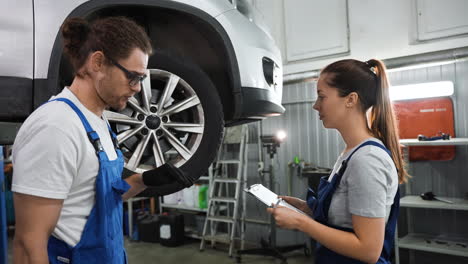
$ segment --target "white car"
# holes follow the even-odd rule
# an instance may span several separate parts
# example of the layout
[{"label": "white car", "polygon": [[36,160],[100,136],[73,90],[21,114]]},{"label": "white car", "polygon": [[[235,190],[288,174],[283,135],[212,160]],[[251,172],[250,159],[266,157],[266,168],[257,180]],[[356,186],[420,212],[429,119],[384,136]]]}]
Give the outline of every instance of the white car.
[{"label": "white car", "polygon": [[[282,114],[285,109],[281,106],[282,86],[282,62],[280,52],[255,9],[245,1],[225,0],[69,0],[65,1],[47,0],[4,0],[0,9],[0,132],[0,144],[11,144],[18,126],[32,111],[72,82],[71,67],[62,54],[62,46],[59,31],[61,25],[67,17],[83,17],[90,20],[106,16],[123,16],[130,17],[146,29],[151,39],[155,52],[150,58],[148,68],[150,76],[144,84],[142,91],[129,101],[127,108],[119,113],[110,111],[105,113],[118,136],[118,140],[126,158],[126,168],[131,171],[140,172],[167,162],[174,164],[192,175],[202,175],[214,158],[222,138],[224,127],[259,120],[269,116]],[[161,97],[166,98],[164,105],[158,103]]]}]

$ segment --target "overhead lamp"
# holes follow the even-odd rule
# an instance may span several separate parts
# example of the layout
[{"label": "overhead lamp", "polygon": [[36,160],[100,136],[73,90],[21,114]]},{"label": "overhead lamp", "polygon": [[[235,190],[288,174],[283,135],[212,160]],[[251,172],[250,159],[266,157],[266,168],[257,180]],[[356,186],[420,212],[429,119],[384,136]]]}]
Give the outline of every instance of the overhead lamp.
[{"label": "overhead lamp", "polygon": [[453,82],[449,81],[439,81],[441,82],[436,82],[422,83],[406,85],[395,86],[391,86],[389,91],[390,95],[390,99],[393,101],[407,100],[414,99],[428,98],[437,97],[449,96],[453,95],[454,91],[454,87]]},{"label": "overhead lamp", "polygon": [[286,136],[287,136],[285,131],[283,130],[279,130],[275,135],[276,139],[281,142],[283,142],[285,140]]},{"label": "overhead lamp", "polygon": [[276,150],[285,139],[287,135],[285,131],[283,130],[279,130],[273,135],[265,135],[261,136],[262,145],[267,148],[267,152],[269,153],[271,158],[273,158],[274,154],[276,154]]},{"label": "overhead lamp", "polygon": [[387,69],[387,72],[397,72],[409,70],[413,70],[417,69],[433,67],[437,66],[441,66],[455,63],[458,60],[452,59],[447,59],[449,60],[445,60],[433,62],[418,63],[406,66],[391,68]]}]

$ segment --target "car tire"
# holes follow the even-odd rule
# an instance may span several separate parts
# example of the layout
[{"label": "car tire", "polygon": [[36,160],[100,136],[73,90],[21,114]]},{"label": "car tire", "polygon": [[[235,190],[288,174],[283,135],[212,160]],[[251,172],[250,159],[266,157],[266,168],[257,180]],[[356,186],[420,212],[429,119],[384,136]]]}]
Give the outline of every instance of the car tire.
[{"label": "car tire", "polygon": [[[192,152],[189,159],[185,159],[175,150],[175,157],[163,160],[169,162],[178,167],[187,175],[193,179],[197,179],[208,171],[208,168],[215,158],[223,136],[224,128],[224,119],[223,110],[217,90],[208,76],[198,65],[162,50],[155,50],[148,62],[148,67],[150,74],[149,78],[151,82],[151,98],[150,103],[156,104],[164,92],[161,86],[168,87],[168,81],[164,85],[164,78],[169,74],[180,78],[172,97],[181,97],[177,103],[173,103],[172,106],[182,102],[184,93],[195,95],[199,100],[199,104],[177,114],[177,122],[181,123],[188,122],[203,123],[203,133],[191,133],[183,131],[172,131],[174,136],[178,139],[185,137],[185,143],[181,141],[182,144],[186,144]],[[139,167],[135,170],[135,166],[129,166],[132,155],[132,150],[138,149],[138,146],[146,136],[136,132],[135,139],[119,143],[126,159],[124,178],[132,174],[157,167],[156,157],[151,158],[151,149],[141,150],[142,161]],[[162,193],[173,193],[183,188],[182,186],[172,185],[169,190],[156,187],[147,189],[137,196],[144,197],[156,196]],[[105,111],[113,129],[119,135],[124,134],[128,126],[120,124],[113,114],[118,113]],[[175,140],[172,136],[164,134],[158,142],[159,146],[165,145],[171,147],[169,137]],[[117,114],[124,114],[135,119],[142,118],[133,110],[128,111],[128,104],[127,108]],[[175,149],[163,149],[167,153]],[[141,98],[138,103],[143,107]],[[141,95],[143,92],[145,83],[143,83]],[[149,116],[145,116],[146,124]],[[151,148],[151,140],[147,147]],[[187,142],[193,142],[190,147]],[[145,125],[146,131],[150,129]],[[165,109],[171,108],[170,104]],[[171,122],[174,117],[170,116]],[[154,75],[163,75],[163,77]],[[157,144],[152,142],[153,146]]]}]

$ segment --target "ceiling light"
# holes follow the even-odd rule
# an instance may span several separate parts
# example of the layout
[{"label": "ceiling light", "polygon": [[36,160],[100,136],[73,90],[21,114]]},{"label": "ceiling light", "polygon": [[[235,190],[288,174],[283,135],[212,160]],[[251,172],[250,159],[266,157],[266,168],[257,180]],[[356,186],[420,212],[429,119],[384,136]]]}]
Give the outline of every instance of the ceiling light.
[{"label": "ceiling light", "polygon": [[435,82],[404,85],[396,86],[391,86],[389,91],[390,93],[390,98],[392,101],[405,100],[438,97],[449,96],[453,95],[454,91],[454,87],[453,82],[449,81],[443,81],[439,82]]}]

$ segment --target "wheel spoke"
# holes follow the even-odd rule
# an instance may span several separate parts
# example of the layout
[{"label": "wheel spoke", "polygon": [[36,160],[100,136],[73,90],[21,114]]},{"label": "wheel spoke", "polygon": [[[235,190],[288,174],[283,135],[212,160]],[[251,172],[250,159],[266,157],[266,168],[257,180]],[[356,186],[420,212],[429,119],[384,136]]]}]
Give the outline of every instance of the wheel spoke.
[{"label": "wheel spoke", "polygon": [[128,105],[136,111],[142,114],[146,115],[148,113],[140,107],[139,103],[135,97],[131,97],[128,102]]},{"label": "wheel spoke", "polygon": [[143,154],[148,144],[150,138],[150,134],[147,134],[139,143],[135,150],[133,154],[127,163],[127,169],[134,171],[136,170],[139,164]]},{"label": "wheel spoke", "polygon": [[182,101],[174,105],[173,105],[164,111],[160,114],[161,116],[165,115],[169,115],[173,114],[178,113],[189,108],[197,105],[200,104],[200,101],[198,97],[194,95],[195,96],[193,96]]},{"label": "wheel spoke", "polygon": [[162,112],[163,108],[166,103],[167,99],[171,97],[174,90],[178,83],[180,78],[177,76],[172,74],[167,82],[162,95],[158,103],[158,112],[156,113],[160,114]]},{"label": "wheel spoke", "polygon": [[122,114],[115,112],[106,110],[104,113],[105,117],[111,122],[119,124],[134,125],[141,125],[142,123],[143,122],[134,119],[123,114]]},{"label": "wheel spoke", "polygon": [[157,137],[155,133],[154,132],[150,133],[152,134],[154,140],[154,144],[152,146],[153,154],[155,159],[156,167],[159,167],[165,163],[164,156],[162,151]]},{"label": "wheel spoke", "polygon": [[142,94],[143,106],[148,113],[150,110],[150,103],[152,95],[151,87],[150,72],[151,71],[147,70],[146,73],[148,77],[141,83],[141,90]]},{"label": "wheel spoke", "polygon": [[190,159],[192,155],[191,154],[191,153],[175,136],[164,128],[161,128],[164,132],[169,142],[180,155],[186,160]]},{"label": "wheel spoke", "polygon": [[181,123],[169,122],[170,123],[165,123],[164,125],[166,128],[169,127],[179,131],[187,132],[200,134],[203,133],[204,129],[204,125],[200,124],[185,123]]},{"label": "wheel spoke", "polygon": [[117,135],[117,140],[119,145],[121,144],[134,135],[141,130],[144,126],[141,126],[134,129],[129,129]]}]

